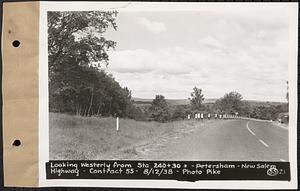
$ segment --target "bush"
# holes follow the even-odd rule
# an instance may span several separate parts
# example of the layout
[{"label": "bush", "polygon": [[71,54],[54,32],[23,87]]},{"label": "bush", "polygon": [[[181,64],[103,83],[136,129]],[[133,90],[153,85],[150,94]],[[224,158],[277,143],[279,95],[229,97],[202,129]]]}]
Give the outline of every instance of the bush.
[{"label": "bush", "polygon": [[154,120],[155,121],[161,122],[165,122],[170,120],[170,114],[168,106],[166,101],[163,95],[156,95],[155,99],[153,100],[150,108],[149,109],[150,114],[150,118]]},{"label": "bush", "polygon": [[186,118],[188,114],[190,114],[191,113],[188,105],[177,105],[172,113],[172,120],[181,120]]}]

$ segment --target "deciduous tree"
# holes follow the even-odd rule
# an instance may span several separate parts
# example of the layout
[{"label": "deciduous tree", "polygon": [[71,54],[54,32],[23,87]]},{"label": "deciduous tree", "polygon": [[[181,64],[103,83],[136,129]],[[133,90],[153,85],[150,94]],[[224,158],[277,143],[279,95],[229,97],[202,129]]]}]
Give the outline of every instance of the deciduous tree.
[{"label": "deciduous tree", "polygon": [[107,66],[109,61],[108,50],[115,48],[117,42],[107,39],[104,35],[108,28],[117,29],[116,21],[117,11],[84,11],[82,12],[70,11],[64,12],[48,12],[48,50],[49,72],[49,89],[50,111],[75,113],[79,115],[87,116],[96,115],[109,115],[128,116],[127,107],[131,104],[131,92],[126,88],[122,88],[118,82],[116,82],[112,75],[107,74],[103,69],[103,66]]},{"label": "deciduous tree", "polygon": [[155,99],[152,102],[151,106],[149,110],[150,110],[150,117],[154,119],[155,121],[164,122],[168,121],[170,117],[169,108],[168,110],[168,105],[163,95],[156,95]]},{"label": "deciduous tree", "polygon": [[223,97],[216,101],[215,106],[217,108],[223,112],[230,114],[235,114],[236,112],[240,113],[242,110],[243,105],[244,105],[242,101],[243,98],[241,94],[237,92],[233,91],[229,93],[226,93]]},{"label": "deciduous tree", "polygon": [[193,89],[193,92],[191,94],[191,98],[189,98],[192,110],[201,110],[202,108],[202,104],[204,100],[204,95],[202,93],[202,89],[200,89],[195,86]]}]

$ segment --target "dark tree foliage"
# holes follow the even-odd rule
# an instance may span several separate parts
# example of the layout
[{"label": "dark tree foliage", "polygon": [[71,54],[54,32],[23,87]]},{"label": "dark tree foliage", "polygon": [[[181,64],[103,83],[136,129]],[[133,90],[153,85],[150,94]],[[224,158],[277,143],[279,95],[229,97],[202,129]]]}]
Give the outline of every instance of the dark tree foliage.
[{"label": "dark tree foliage", "polygon": [[102,34],[110,27],[116,29],[117,27],[115,20],[117,13],[116,11],[108,11],[110,12],[100,11],[74,12],[48,12],[48,42],[49,76],[49,81],[55,80],[56,75],[60,75],[67,72],[66,70],[71,67],[82,66],[89,66],[93,64],[100,68],[103,63],[107,65],[109,60],[107,50],[115,48],[116,42],[106,39]]},{"label": "dark tree foliage", "polygon": [[214,105],[214,109],[220,113],[231,114],[233,115],[237,113],[236,112],[241,116],[254,118],[258,119],[269,120],[277,120],[280,114],[288,112],[288,104],[271,105],[267,106],[259,105],[261,106],[254,106],[249,103],[249,102],[242,100],[242,95],[237,92],[231,92],[226,94],[221,98],[216,101]]},{"label": "dark tree foliage", "polygon": [[59,112],[65,112],[84,116],[99,115],[109,115],[128,116],[128,107],[131,106],[131,92],[126,88],[122,88],[118,82],[110,75],[105,72],[101,66],[108,65],[109,59],[107,51],[115,48],[116,42],[106,39],[103,35],[108,28],[116,29],[117,27],[115,20],[117,15],[117,11],[100,11],[68,12],[48,12],[48,49],[49,71],[49,97],[50,111]]},{"label": "dark tree foliage", "polygon": [[146,112],[140,107],[133,105],[135,104],[130,104],[127,108],[127,117],[133,119],[140,121],[148,121],[149,119]]},{"label": "dark tree foliage", "polygon": [[170,118],[170,114],[169,110],[168,105],[163,95],[156,95],[155,99],[153,100],[151,105],[149,109],[150,115],[150,116],[153,120],[161,122],[165,122],[169,120]]},{"label": "dark tree foliage", "polygon": [[172,120],[181,120],[187,118],[187,115],[190,114],[191,114],[190,107],[189,105],[177,105],[172,112]]},{"label": "dark tree foliage", "polygon": [[191,94],[191,98],[189,98],[190,102],[190,103],[192,110],[201,110],[203,109],[203,105],[202,104],[204,100],[204,95],[202,93],[202,89],[200,89],[196,87],[195,88],[194,86],[193,91]]},{"label": "dark tree foliage", "polygon": [[240,110],[238,111],[238,115],[248,117],[250,117],[251,110],[251,106],[249,102],[244,100],[243,100],[241,104]]},{"label": "dark tree foliage", "polygon": [[241,94],[237,92],[231,92],[226,94],[221,98],[216,101],[215,106],[218,109],[222,112],[224,112],[228,114],[233,114],[233,116],[237,112],[240,114],[242,110],[243,105],[244,105],[242,101],[243,98]]},{"label": "dark tree foliage", "polygon": [[250,117],[259,119],[268,120],[272,120],[274,121],[278,119],[283,113],[288,113],[287,104],[280,104],[282,105],[261,106],[257,106],[253,108],[250,114]]}]

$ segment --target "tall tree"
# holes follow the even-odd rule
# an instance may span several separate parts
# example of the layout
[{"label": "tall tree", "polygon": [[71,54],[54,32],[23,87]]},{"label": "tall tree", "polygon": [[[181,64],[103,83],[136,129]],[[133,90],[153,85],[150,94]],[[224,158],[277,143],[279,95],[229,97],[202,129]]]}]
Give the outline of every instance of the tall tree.
[{"label": "tall tree", "polygon": [[118,84],[113,77],[105,72],[102,67],[108,65],[109,59],[107,51],[115,48],[116,42],[105,38],[104,34],[108,28],[117,29],[116,21],[117,11],[88,11],[78,12],[66,11],[64,12],[48,12],[48,50],[49,72],[49,88],[50,110],[61,112],[70,112],[85,116],[96,115],[109,115],[116,114],[120,116],[126,116],[126,108],[130,103],[131,93],[127,88],[123,88]]},{"label": "tall tree", "polygon": [[75,65],[83,65],[88,66],[92,63],[98,67],[103,63],[108,64],[109,56],[108,58],[107,50],[116,46],[116,42],[106,39],[102,34],[110,27],[117,29],[115,19],[117,15],[117,11],[84,11],[80,12],[76,11],[73,12],[69,11],[64,12],[48,12],[48,43],[49,65],[49,78],[52,79],[57,70],[61,66],[66,66],[62,63],[71,62]]},{"label": "tall tree", "polygon": [[191,94],[191,98],[189,98],[192,110],[201,110],[202,108],[202,104],[204,100],[204,95],[202,93],[202,89],[200,89],[195,86],[193,89],[193,92]]},{"label": "tall tree", "polygon": [[244,105],[246,105],[247,104],[242,101],[243,98],[241,94],[237,92],[233,91],[232,92],[226,93],[223,97],[216,101],[215,106],[217,108],[223,112],[229,113],[231,114],[235,114],[236,112],[241,113],[243,109],[242,109]]},{"label": "tall tree", "polygon": [[150,113],[150,117],[154,119],[155,121],[164,122],[168,120],[169,120],[170,116],[168,105],[163,95],[156,95],[155,99],[153,100],[150,108],[149,108],[151,115]]}]

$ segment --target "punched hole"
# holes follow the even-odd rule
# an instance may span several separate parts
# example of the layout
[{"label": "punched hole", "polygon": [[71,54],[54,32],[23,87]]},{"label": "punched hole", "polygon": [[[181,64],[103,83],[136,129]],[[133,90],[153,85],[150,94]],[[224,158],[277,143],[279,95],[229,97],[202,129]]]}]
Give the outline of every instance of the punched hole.
[{"label": "punched hole", "polygon": [[14,146],[20,146],[21,145],[21,141],[19,140],[13,140],[15,141],[11,144]]},{"label": "punched hole", "polygon": [[19,47],[20,43],[18,40],[14,40],[16,41],[13,41],[12,45],[15,47]]}]

